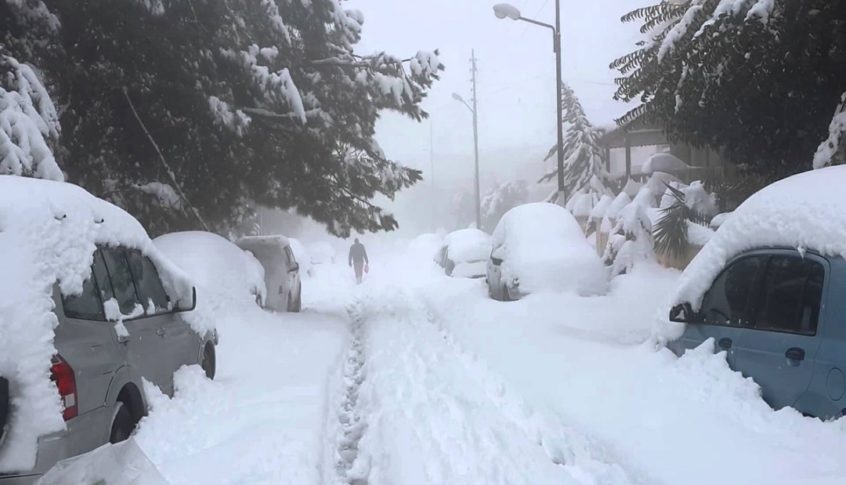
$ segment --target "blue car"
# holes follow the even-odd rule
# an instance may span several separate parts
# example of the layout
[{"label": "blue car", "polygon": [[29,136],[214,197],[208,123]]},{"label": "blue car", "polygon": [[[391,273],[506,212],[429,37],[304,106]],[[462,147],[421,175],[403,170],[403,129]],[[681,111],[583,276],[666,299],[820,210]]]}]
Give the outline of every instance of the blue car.
[{"label": "blue car", "polygon": [[716,351],[725,351],[731,368],[754,380],[761,387],[763,399],[775,409],[791,406],[806,415],[828,420],[846,415],[846,297],[846,261],[840,257],[829,258],[813,251],[803,251],[787,248],[770,248],[748,251],[730,259],[703,297],[700,309],[694,312],[689,302],[673,307],[670,316],[671,321],[686,323],[684,335],[667,345],[677,356],[700,345],[708,339],[713,339]]}]

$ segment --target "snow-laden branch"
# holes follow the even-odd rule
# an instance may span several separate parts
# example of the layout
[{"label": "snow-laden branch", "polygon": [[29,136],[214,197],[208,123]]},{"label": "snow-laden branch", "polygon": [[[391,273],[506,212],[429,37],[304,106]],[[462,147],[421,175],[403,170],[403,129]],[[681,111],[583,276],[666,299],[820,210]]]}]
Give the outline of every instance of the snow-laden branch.
[{"label": "snow-laden branch", "polygon": [[831,164],[839,151],[842,151],[844,147],[843,143],[846,136],[846,91],[841,97],[841,102],[836,110],[829,127],[829,136],[824,142],[820,144],[814,156],[813,163],[813,168],[816,169],[822,168]]},{"label": "snow-laden branch", "polygon": [[60,129],[57,112],[45,88],[32,68],[9,56],[0,55],[0,174],[20,175],[62,181],[64,177],[48,144],[48,139],[58,139]]}]

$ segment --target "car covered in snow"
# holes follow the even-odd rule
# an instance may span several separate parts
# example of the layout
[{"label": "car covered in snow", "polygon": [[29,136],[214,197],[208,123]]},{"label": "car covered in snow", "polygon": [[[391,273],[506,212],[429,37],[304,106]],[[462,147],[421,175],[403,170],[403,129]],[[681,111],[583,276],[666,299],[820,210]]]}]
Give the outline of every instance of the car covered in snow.
[{"label": "car covered in snow", "polygon": [[607,283],[607,272],[596,252],[587,241],[579,224],[567,210],[557,205],[548,203],[532,203],[516,207],[507,212],[501,219],[492,235],[492,251],[487,263],[486,278],[490,294],[493,298],[505,301],[518,299],[526,295],[541,291],[575,292],[581,295],[594,295],[604,293]]},{"label": "car covered in snow", "polygon": [[846,290],[846,204],[842,191],[846,183],[846,167],[838,166],[801,174],[776,182],[750,197],[723,224],[682,275],[668,324],[660,329],[659,336],[678,355],[704,344],[711,345],[716,352],[724,352],[730,367],[755,381],[760,386],[763,399],[774,408],[792,407],[807,415],[828,419],[846,415],[846,328],[843,324],[846,302],[842,296]]},{"label": "car covered in snow", "polygon": [[471,278],[483,278],[486,274],[486,266],[491,250],[491,237],[486,233],[476,228],[469,228],[452,232],[445,237],[435,259],[436,263],[444,269],[445,274],[449,276]]},{"label": "car covered in snow", "polygon": [[213,233],[201,231],[186,231],[162,235],[154,239],[154,244],[172,261],[190,276],[203,292],[216,299],[245,300],[255,301],[259,306],[263,306],[266,299],[266,290],[263,266],[251,253],[242,249],[223,237]]},{"label": "car covered in snow", "polygon": [[300,312],[302,305],[302,286],[300,274],[300,266],[295,256],[289,240],[285,236],[279,235],[269,236],[250,236],[241,238],[235,243],[238,247],[251,253],[261,264],[264,270],[264,281],[266,290],[265,307],[275,311]]},{"label": "car covered in snow", "polygon": [[0,176],[0,342],[0,373],[9,385],[0,391],[0,409],[9,404],[0,450],[0,483],[30,483],[60,460],[126,439],[147,411],[144,387],[147,382],[172,395],[174,388],[174,372],[184,365],[200,364],[210,378],[214,376],[216,333],[212,323],[194,312],[197,296],[191,280],[158,251],[139,222],[127,213],[72,184],[4,175]]}]

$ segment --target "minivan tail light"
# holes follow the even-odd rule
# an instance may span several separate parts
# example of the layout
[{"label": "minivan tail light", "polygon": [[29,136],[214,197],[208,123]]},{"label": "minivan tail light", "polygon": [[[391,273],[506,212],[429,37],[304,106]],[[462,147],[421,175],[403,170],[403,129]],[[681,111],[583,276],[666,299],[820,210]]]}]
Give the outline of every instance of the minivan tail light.
[{"label": "minivan tail light", "polygon": [[52,358],[51,365],[51,380],[55,383],[63,404],[63,417],[66,422],[78,415],[77,395],[77,391],[74,372],[70,365],[60,356],[57,355]]}]

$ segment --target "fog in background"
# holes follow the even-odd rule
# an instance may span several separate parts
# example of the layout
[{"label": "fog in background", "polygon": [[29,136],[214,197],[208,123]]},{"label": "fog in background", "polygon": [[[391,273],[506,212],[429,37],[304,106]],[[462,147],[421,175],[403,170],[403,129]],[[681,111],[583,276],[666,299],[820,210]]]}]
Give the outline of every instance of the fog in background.
[{"label": "fog in background", "polygon": [[[491,6],[501,0],[427,0],[423,2],[384,0],[349,0],[345,6],[363,11],[365,19],[363,37],[357,49],[361,54],[383,50],[396,55],[409,56],[420,50],[438,49],[446,69],[422,105],[431,117],[419,123],[394,113],[385,113],[377,126],[377,138],[388,157],[422,171],[424,180],[411,189],[401,192],[393,202],[382,198],[375,201],[395,214],[401,228],[386,239],[405,238],[440,228],[447,230],[456,229],[461,194],[473,195],[473,159],[472,116],[469,110],[451,97],[453,92],[471,100],[470,63],[471,49],[475,49],[477,63],[480,163],[482,193],[501,183],[522,179],[529,183],[536,201],[553,191],[554,186],[537,187],[536,180],[553,167],[554,161],[541,161],[556,139],[555,68],[551,31],[522,22],[496,19]],[[563,78],[574,89],[594,124],[609,125],[631,107],[613,100],[615,72],[607,67],[613,59],[632,50],[641,36],[634,24],[621,24],[620,16],[644,4],[643,0],[562,1]],[[310,241],[329,237],[320,225],[276,214],[263,219],[263,232],[283,232]],[[554,23],[554,0],[512,0],[523,16],[550,23]],[[472,211],[465,224],[472,223]]]}]

